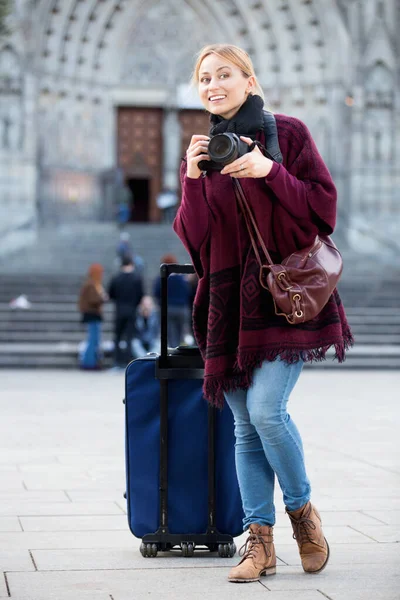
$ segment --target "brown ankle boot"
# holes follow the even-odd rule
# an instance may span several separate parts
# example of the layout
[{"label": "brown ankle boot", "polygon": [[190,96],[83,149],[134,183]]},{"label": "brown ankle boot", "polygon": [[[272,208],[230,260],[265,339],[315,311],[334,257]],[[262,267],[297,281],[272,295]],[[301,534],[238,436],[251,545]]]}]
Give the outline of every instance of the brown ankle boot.
[{"label": "brown ankle boot", "polygon": [[239,564],[231,569],[228,578],[230,582],[251,582],[258,581],[261,576],[272,575],[276,573],[276,556],[273,541],[273,528],[269,526],[261,526],[258,524],[251,524],[249,530],[249,536],[246,542],[242,547],[239,552],[243,557]]},{"label": "brown ankle boot", "polygon": [[299,509],[291,512],[285,509],[291,521],[293,530],[293,536],[297,542],[304,571],[308,573],[317,573],[323,570],[328,563],[329,555],[329,546],[323,534],[321,523],[321,518],[315,507],[309,502]]}]

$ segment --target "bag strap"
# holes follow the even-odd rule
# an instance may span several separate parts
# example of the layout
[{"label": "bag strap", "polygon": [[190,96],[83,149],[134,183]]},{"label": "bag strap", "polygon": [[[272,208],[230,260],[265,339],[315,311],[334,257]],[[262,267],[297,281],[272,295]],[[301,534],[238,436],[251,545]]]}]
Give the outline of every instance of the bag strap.
[{"label": "bag strap", "polygon": [[235,194],[241,211],[244,217],[255,255],[261,268],[263,265],[254,235],[253,229],[269,265],[273,265],[274,264],[269,254],[260,232],[258,228],[254,217],[248,203],[243,189],[238,179],[232,178]]},{"label": "bag strap", "polygon": [[265,138],[265,147],[269,156],[267,157],[278,163],[283,163],[283,158],[279,144],[278,135],[275,117],[273,113],[267,110],[263,110],[263,126]]},{"label": "bag strap", "polygon": [[[269,254],[256,223],[255,219],[249,206],[243,189],[240,183],[237,179],[233,178],[234,191],[240,208],[244,217],[254,252],[260,267],[264,266],[263,265],[254,236],[253,229],[269,265],[274,264]],[[278,135],[275,117],[273,113],[263,109],[263,120],[265,140],[265,147],[266,153],[270,159],[278,163],[283,163],[283,158],[279,144]]]}]

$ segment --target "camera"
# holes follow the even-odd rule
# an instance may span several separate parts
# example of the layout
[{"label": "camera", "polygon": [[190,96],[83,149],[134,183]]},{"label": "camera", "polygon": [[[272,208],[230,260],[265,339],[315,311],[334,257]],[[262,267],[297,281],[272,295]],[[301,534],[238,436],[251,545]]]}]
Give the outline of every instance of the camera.
[{"label": "camera", "polygon": [[239,136],[233,133],[223,133],[221,134],[217,134],[211,138],[208,147],[208,153],[210,157],[210,161],[206,160],[199,161],[198,166],[200,170],[215,170],[220,171],[228,164],[229,164],[253,149],[245,142],[241,140]]}]

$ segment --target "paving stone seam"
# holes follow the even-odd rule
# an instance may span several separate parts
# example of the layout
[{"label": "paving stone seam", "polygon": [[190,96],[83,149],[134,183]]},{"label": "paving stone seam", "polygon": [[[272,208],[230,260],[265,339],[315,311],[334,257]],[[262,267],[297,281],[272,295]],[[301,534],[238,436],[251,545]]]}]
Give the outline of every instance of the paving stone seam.
[{"label": "paving stone seam", "polygon": [[371,536],[367,534],[366,534],[352,526],[349,525],[348,527],[353,530],[372,540],[377,543],[379,543],[380,542]]},{"label": "paving stone seam", "polygon": [[[343,452],[339,450],[335,449],[334,453],[342,456],[346,458],[349,458],[355,461],[369,466],[376,469],[392,474],[399,475],[399,470],[392,469],[375,464],[366,460],[362,458],[356,457],[350,454]],[[333,452],[331,448],[312,443],[309,443],[309,446],[328,452]]]},{"label": "paving stone seam", "polygon": [[123,514],[127,515],[126,509],[123,508],[119,503],[120,502],[114,501],[115,505],[123,512]]},{"label": "paving stone seam", "polygon": [[266,586],[263,581],[259,580],[258,583],[260,583],[262,587],[263,587],[270,592],[271,592],[271,589]]},{"label": "paving stone seam", "polygon": [[[80,513],[66,514],[62,512],[58,513],[40,514],[25,512],[17,510],[12,514],[1,514],[0,518],[14,517],[18,518],[48,518],[59,517],[66,518],[85,517],[89,518],[102,517],[127,517],[126,512],[116,513],[110,513],[106,512],[96,513]],[[330,528],[351,527],[353,526],[343,522],[328,524],[324,524]],[[371,518],[377,520],[377,524],[371,523],[365,523],[366,526],[376,526],[380,524],[388,526],[391,524],[374,518],[366,513],[362,516],[366,516]],[[275,530],[290,530],[290,526],[284,525],[275,525]],[[324,511],[324,515],[327,512],[341,512],[339,511]],[[341,511],[345,513],[350,511]],[[120,506],[117,507],[122,510]]]},{"label": "paving stone seam", "polygon": [[328,600],[334,600],[331,597],[326,594],[321,590],[317,589],[316,591],[318,592]]},{"label": "paving stone seam", "polygon": [[[41,569],[37,567],[35,571],[17,570],[9,570],[5,573],[22,574],[31,574],[35,573],[42,574],[47,573],[54,574],[71,573],[102,572],[106,573],[111,572],[125,572],[148,571],[155,570],[151,567],[144,567],[120,568],[114,567],[109,569],[103,568],[98,569],[94,568],[86,568],[80,569],[76,568],[70,569]],[[180,565],[165,567],[157,567],[157,571],[193,570],[210,569],[225,570],[231,565],[192,565],[186,566],[179,564]],[[290,570],[296,570],[294,577],[297,573],[302,576],[304,575],[300,564],[294,564],[277,565],[277,571]],[[372,567],[374,566],[381,567],[380,563],[369,562],[368,565]],[[361,563],[354,563],[360,565],[364,565],[365,562]],[[334,565],[338,567],[341,565]]]},{"label": "paving stone seam", "polygon": [[[44,529],[38,530],[28,530],[20,532],[7,531],[7,533],[27,533],[31,534],[52,533],[78,533],[108,532],[113,531],[115,532],[126,531],[126,527],[117,527],[119,528],[102,529],[98,528],[92,529],[59,529],[61,530],[54,529],[48,530]],[[116,516],[114,515],[108,515],[111,516]],[[86,516],[85,514],[81,516]]]},{"label": "paving stone seam", "polygon": [[[80,569],[76,568],[72,569],[36,569],[36,571],[17,570],[8,571],[6,572],[32,574],[37,571],[38,574],[49,573],[53,574],[60,573],[74,573],[97,572],[123,572],[144,571],[155,570],[151,567],[146,567],[121,568],[114,567],[109,569],[103,568],[86,568]],[[196,566],[190,565],[188,566],[180,565],[165,567],[157,567],[157,571],[174,571],[179,569],[186,570],[192,569],[196,570],[203,569],[226,569],[231,565],[200,565]],[[286,568],[286,566],[294,568],[297,566],[295,565],[278,565],[278,567]]]},{"label": "paving stone seam", "polygon": [[[348,510],[343,509],[340,509],[336,510],[324,510],[323,512],[324,514],[329,513],[342,513],[357,512],[362,514],[364,513],[368,516],[372,518],[377,518],[370,515],[369,515],[367,511],[360,510],[346,509]],[[388,512],[396,512],[400,509],[385,509],[387,513]],[[279,515],[283,515],[286,514],[282,511],[277,511],[276,514]],[[282,526],[280,527],[285,527],[290,528],[290,526]]]},{"label": "paving stone seam", "polygon": [[61,517],[65,518],[69,517],[73,518],[78,517],[103,517],[108,516],[112,517],[119,516],[125,516],[126,518],[126,513],[119,514],[111,513],[77,513],[71,514],[60,513],[44,514],[42,515],[17,512],[16,517],[19,518],[44,518]]},{"label": "paving stone seam", "polygon": [[[374,519],[380,523],[385,525],[389,525],[389,524],[374,516],[369,514],[367,511],[359,510],[361,511],[356,511],[359,512],[361,514],[368,516],[369,518],[373,518]],[[390,509],[389,511],[385,511],[387,512],[391,512]]]},{"label": "paving stone seam", "polygon": [[7,573],[5,572],[3,572],[4,577],[5,581],[5,584],[8,596],[11,597],[11,594],[9,584],[7,577]]},{"label": "paving stone seam", "polygon": [[38,569],[34,558],[31,550],[28,550],[31,560],[35,569],[35,571],[38,571]]}]

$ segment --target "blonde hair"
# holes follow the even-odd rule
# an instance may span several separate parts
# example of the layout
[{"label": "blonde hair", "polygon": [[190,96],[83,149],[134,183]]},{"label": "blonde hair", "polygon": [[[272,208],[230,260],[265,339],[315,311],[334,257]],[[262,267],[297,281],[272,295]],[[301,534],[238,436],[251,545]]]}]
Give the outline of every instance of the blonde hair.
[{"label": "blonde hair", "polygon": [[197,60],[194,69],[191,80],[193,85],[198,86],[199,80],[199,73],[202,61],[211,54],[214,54],[219,57],[228,61],[238,67],[242,72],[244,77],[248,78],[252,76],[255,80],[255,93],[262,97],[264,100],[264,94],[262,89],[255,74],[254,67],[251,59],[247,52],[237,46],[229,44],[214,44],[205,46],[201,49],[197,56]]}]

